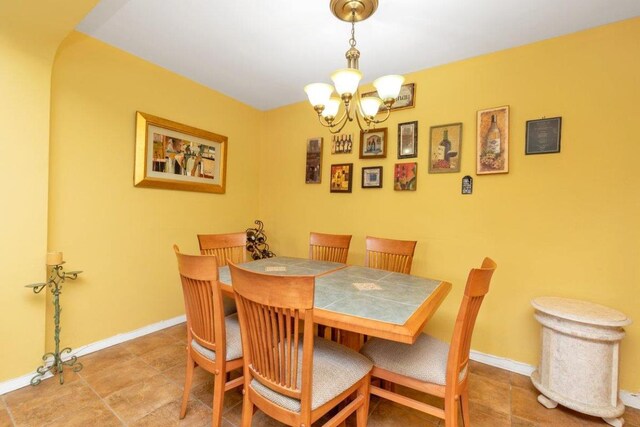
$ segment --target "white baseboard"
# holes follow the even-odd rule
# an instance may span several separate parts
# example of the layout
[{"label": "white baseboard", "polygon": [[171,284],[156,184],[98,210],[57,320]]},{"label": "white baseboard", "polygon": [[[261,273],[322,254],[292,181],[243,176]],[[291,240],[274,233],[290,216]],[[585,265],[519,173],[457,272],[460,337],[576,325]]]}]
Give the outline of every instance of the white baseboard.
[{"label": "white baseboard", "polygon": [[[503,369],[523,375],[530,376],[536,368],[533,366],[520,362],[471,350],[470,355],[470,359],[478,362]],[[624,390],[620,390],[619,396],[625,406],[640,409],[640,393],[634,393]]]},{"label": "white baseboard", "polygon": [[[186,321],[186,316],[182,315],[174,318],[165,320],[128,332],[120,334],[89,344],[74,349],[70,354],[66,354],[63,359],[67,360],[73,356],[80,357],[124,342],[177,325]],[[0,395],[4,394],[29,385],[32,378],[37,374],[33,371],[17,378],[5,381],[0,383]],[[48,372],[42,379],[50,378],[52,375]]]},{"label": "white baseboard", "polygon": [[[152,324],[139,329],[111,337],[83,346],[77,348],[69,355],[65,359],[74,355],[79,357],[155,332],[162,330],[186,321],[185,314],[177,317]],[[530,376],[536,367],[524,363],[472,350],[470,354],[470,359],[475,361],[523,375]],[[31,379],[36,373],[35,371],[13,379],[9,380],[0,383],[0,395],[29,385]],[[626,406],[640,409],[640,393],[634,393],[624,390],[620,390],[620,398]],[[48,374],[43,378],[49,378],[52,374]]]}]

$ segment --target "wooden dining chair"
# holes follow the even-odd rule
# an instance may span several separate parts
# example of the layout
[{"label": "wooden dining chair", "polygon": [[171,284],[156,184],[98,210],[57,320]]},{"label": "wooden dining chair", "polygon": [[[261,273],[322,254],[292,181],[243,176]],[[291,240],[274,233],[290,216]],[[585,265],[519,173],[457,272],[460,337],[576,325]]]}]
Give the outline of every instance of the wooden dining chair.
[{"label": "wooden dining chair", "polygon": [[336,262],[346,264],[349,250],[350,243],[352,236],[350,235],[341,235],[327,234],[311,232],[309,242],[309,259]]},{"label": "wooden dining chair", "polygon": [[218,276],[218,266],[216,256],[209,255],[201,256],[187,255],[180,253],[178,246],[174,245],[183,292],[187,322],[187,357],[186,374],[180,415],[180,419],[185,417],[193,375],[195,367],[199,366],[214,375],[214,386],[212,410],[212,426],[216,427],[221,425],[224,395],[230,389],[243,385],[242,376],[227,382],[227,373],[242,368],[243,363],[240,330],[237,314],[225,317],[222,307],[222,296]]},{"label": "wooden dining chair", "polygon": [[[199,243],[200,251],[202,255],[216,255],[219,267],[228,265],[228,259],[235,263],[240,263],[247,262],[246,239],[246,232],[235,232],[237,233],[215,234],[201,234],[197,235]],[[234,299],[227,296],[223,296],[224,313],[227,316],[236,312],[236,307]]]},{"label": "wooden dining chair", "polygon": [[365,266],[399,273],[410,274],[415,248],[417,241],[409,241],[380,238],[367,236],[366,243]]},{"label": "wooden dining chair", "polygon": [[218,257],[218,266],[226,266],[229,260],[235,263],[240,263],[247,262],[246,239],[246,232],[236,232],[238,233],[216,234],[201,234],[197,235],[200,248],[201,255],[214,255]]},{"label": "wooden dining chair", "polygon": [[313,313],[315,280],[313,276],[278,276],[252,272],[230,263],[231,277],[237,302],[244,353],[244,374],[245,382],[242,421],[242,426],[247,427],[251,425],[254,405],[270,417],[291,426],[308,426],[355,392],[355,397],[324,425],[336,426],[355,411],[357,427],[364,427],[367,423],[371,361],[359,353],[338,344],[313,335]]},{"label": "wooden dining chair", "polygon": [[443,419],[446,427],[454,427],[458,425],[458,406],[460,404],[464,426],[469,427],[468,377],[470,345],[475,321],[484,297],[488,292],[491,278],[497,266],[495,262],[489,258],[485,258],[481,267],[470,271],[455,325],[450,345],[426,334],[421,334],[414,344],[405,344],[374,338],[369,340],[360,351],[374,362],[372,376],[395,384],[399,384],[422,392],[444,398],[444,410],[376,386],[371,386],[371,393],[395,402]]}]

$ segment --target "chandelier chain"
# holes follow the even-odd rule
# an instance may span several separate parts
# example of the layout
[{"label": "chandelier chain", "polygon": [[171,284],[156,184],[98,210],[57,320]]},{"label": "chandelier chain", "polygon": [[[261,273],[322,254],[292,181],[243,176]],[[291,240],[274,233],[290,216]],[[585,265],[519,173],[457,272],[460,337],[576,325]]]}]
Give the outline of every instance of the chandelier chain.
[{"label": "chandelier chain", "polygon": [[355,11],[353,8],[351,12],[352,17],[351,22],[352,26],[351,33],[351,37],[349,41],[349,43],[351,47],[355,47],[356,46],[355,33]]}]

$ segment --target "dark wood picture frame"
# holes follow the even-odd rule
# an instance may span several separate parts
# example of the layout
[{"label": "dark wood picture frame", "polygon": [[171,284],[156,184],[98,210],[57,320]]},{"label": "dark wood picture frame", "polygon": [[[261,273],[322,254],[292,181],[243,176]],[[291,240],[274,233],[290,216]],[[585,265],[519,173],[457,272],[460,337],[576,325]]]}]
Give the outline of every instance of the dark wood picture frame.
[{"label": "dark wood picture frame", "polygon": [[387,158],[387,128],[380,128],[378,129],[373,129],[366,132],[361,131],[360,137],[359,159],[366,159]]},{"label": "dark wood picture frame", "polygon": [[562,117],[553,117],[526,121],[525,155],[539,154],[544,154],[559,153],[561,146],[561,139]]},{"label": "dark wood picture frame", "polygon": [[374,166],[372,167],[363,167],[362,169],[361,188],[382,188],[383,180],[383,166]]},{"label": "dark wood picture frame", "polygon": [[398,159],[413,158],[418,156],[418,121],[407,122],[398,124],[398,132],[397,149],[398,153],[397,155]]},{"label": "dark wood picture frame", "polygon": [[[401,86],[400,92],[393,105],[392,105],[390,109],[392,111],[411,108],[415,108],[416,84],[414,83],[406,83]],[[377,91],[373,91],[364,93],[361,95],[362,97],[373,96],[378,96]]]},{"label": "dark wood picture frame", "polygon": [[353,165],[353,163],[347,163],[345,164],[332,164],[330,172],[330,193],[352,193]]}]

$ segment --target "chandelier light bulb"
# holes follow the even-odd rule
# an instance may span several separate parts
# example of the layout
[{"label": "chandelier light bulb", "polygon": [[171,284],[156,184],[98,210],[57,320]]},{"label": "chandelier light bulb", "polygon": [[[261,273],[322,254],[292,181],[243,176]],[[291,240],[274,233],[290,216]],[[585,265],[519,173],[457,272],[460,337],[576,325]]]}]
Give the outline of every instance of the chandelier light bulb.
[{"label": "chandelier light bulb", "polygon": [[342,96],[346,94],[351,95],[355,94],[358,88],[359,83],[362,78],[362,74],[359,70],[351,68],[346,68],[337,70],[331,75],[331,78],[334,83],[337,93]]},{"label": "chandelier light bulb", "polygon": [[341,101],[339,98],[335,97],[331,97],[327,102],[325,105],[325,109],[321,113],[324,118],[330,117],[335,118],[338,112]]},{"label": "chandelier light bulb", "polygon": [[382,100],[386,100],[393,99],[397,98],[400,92],[401,87],[404,81],[404,77],[400,75],[389,75],[378,78],[373,83],[373,84],[377,91],[379,96]]},{"label": "chandelier light bulb", "polygon": [[330,84],[322,83],[315,83],[304,86],[304,90],[307,94],[309,101],[313,107],[322,106],[326,106],[334,89]]},{"label": "chandelier light bulb", "polygon": [[369,97],[364,97],[360,99],[360,105],[363,113],[366,118],[372,118],[376,116],[383,101],[380,98],[373,96]]}]

